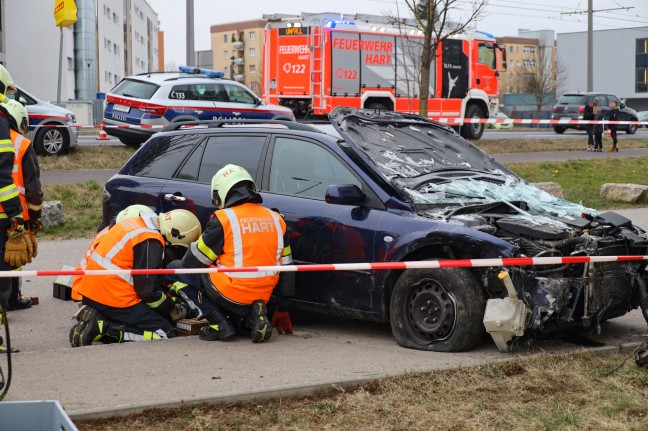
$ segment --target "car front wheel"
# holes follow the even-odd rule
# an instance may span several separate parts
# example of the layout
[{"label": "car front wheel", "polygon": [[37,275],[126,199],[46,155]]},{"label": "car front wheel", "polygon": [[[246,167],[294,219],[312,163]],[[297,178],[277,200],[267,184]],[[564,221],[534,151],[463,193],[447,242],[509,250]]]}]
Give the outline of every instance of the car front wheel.
[{"label": "car front wheel", "polygon": [[[627,126],[626,130],[626,134],[633,135],[631,134],[635,134],[638,128],[639,127],[635,124],[631,124]],[[636,121],[638,120],[634,119],[630,121]]]},{"label": "car front wheel", "polygon": [[393,336],[402,347],[428,351],[449,352],[465,351],[475,347],[485,333],[483,322],[486,301],[484,293],[472,275],[464,268],[448,268],[446,269],[425,269],[407,270],[399,278],[395,284],[390,303],[390,319]]},{"label": "car front wheel", "polygon": [[66,130],[59,126],[55,127],[41,127],[36,134],[33,142],[34,148],[37,154],[47,156],[59,155],[67,152],[69,147],[69,137]]}]

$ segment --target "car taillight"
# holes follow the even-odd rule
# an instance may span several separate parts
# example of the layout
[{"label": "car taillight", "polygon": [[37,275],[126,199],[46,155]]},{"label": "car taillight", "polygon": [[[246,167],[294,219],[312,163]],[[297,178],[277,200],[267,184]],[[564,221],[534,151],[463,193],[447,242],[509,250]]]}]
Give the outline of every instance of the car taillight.
[{"label": "car taillight", "polygon": [[167,109],[165,106],[156,105],[152,104],[141,104],[141,106],[133,106],[141,110],[142,112],[153,115],[162,116],[164,115]]},{"label": "car taillight", "polygon": [[585,106],[580,106],[579,109],[579,113],[583,113],[584,111]]},{"label": "car taillight", "polygon": [[556,105],[552,106],[552,112],[556,112],[556,106],[554,106]]}]

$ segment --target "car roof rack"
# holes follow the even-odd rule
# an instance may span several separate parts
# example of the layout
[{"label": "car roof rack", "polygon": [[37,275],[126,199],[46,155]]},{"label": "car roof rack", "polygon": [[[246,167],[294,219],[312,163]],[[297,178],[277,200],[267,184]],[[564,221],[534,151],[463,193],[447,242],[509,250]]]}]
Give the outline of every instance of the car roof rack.
[{"label": "car roof rack", "polygon": [[221,128],[231,126],[244,126],[259,127],[277,125],[284,126],[290,130],[295,130],[319,133],[326,134],[321,130],[311,126],[293,121],[283,120],[278,120],[232,119],[224,119],[222,120],[200,121],[182,121],[171,123],[163,128],[161,132],[173,131],[183,129],[189,130],[192,129],[198,129]]}]

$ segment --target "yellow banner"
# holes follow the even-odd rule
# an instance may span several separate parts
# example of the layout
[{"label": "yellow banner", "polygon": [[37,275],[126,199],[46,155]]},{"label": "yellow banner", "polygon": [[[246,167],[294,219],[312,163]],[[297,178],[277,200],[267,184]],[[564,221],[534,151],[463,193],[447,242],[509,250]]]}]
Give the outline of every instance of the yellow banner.
[{"label": "yellow banner", "polygon": [[74,0],[54,0],[55,2],[54,15],[56,23],[56,26],[63,27],[68,27],[74,24],[77,20],[77,8]]}]

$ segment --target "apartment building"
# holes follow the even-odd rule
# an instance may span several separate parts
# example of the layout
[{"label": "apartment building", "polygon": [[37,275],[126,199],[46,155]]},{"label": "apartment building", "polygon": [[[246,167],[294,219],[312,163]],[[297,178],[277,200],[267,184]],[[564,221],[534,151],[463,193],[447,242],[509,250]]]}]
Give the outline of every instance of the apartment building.
[{"label": "apartment building", "polygon": [[500,72],[500,100],[503,100],[503,94],[517,94],[526,93],[530,76],[538,66],[539,58],[539,48],[538,39],[506,36],[497,38],[498,44],[504,47],[506,52],[507,66],[506,71]]},{"label": "apartment building", "polygon": [[261,95],[263,40],[263,30],[267,21],[260,19],[247,21],[215,25],[210,27],[211,39],[211,46],[213,54],[213,69],[225,72],[226,77],[243,83],[257,94]]}]

